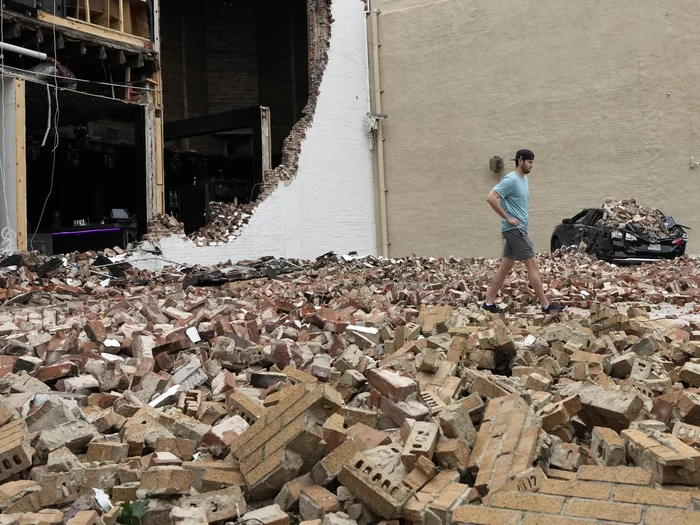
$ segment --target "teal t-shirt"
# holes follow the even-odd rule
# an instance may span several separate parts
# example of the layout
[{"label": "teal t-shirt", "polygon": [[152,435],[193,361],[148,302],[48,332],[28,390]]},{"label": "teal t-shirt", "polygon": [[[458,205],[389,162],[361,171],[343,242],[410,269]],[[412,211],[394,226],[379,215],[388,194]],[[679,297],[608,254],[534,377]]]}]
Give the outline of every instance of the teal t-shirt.
[{"label": "teal t-shirt", "polygon": [[[529,200],[529,188],[527,176],[521,177],[513,171],[504,177],[492,190],[500,195],[502,208],[508,216],[519,219],[520,223],[519,228],[526,233],[528,232]],[[501,219],[501,232],[517,228],[509,224],[505,219]]]}]

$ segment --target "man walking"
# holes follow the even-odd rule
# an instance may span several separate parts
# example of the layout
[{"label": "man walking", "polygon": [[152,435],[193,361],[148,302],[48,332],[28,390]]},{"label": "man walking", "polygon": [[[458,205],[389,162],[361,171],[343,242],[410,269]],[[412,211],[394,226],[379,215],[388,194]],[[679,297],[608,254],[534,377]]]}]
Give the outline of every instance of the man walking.
[{"label": "man walking", "polygon": [[482,308],[493,313],[499,312],[494,300],[516,261],[521,261],[525,264],[531,286],[536,292],[544,312],[550,314],[562,311],[565,307],[548,301],[544,291],[532,243],[528,237],[529,195],[528,175],[532,169],[534,161],[534,153],[526,149],[517,151],[515,159],[516,168],[499,182],[488,195],[487,202],[501,218],[501,231],[505,241],[503,256],[499,267],[492,279],[486,298]]}]

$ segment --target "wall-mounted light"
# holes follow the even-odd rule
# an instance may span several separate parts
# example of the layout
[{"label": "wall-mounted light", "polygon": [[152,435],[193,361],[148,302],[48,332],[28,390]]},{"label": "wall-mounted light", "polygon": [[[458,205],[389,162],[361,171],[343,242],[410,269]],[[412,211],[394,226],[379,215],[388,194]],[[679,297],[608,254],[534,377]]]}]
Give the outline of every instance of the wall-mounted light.
[{"label": "wall-mounted light", "polygon": [[497,173],[503,170],[503,160],[500,156],[495,156],[489,160],[489,169],[494,172]]}]

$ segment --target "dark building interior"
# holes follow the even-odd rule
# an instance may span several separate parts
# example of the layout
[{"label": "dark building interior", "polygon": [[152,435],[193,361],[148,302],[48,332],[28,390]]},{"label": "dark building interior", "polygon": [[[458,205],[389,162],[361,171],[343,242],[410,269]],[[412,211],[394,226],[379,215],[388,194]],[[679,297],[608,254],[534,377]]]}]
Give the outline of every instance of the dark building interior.
[{"label": "dark building interior", "polygon": [[[260,0],[253,2],[238,0],[206,0],[202,2],[173,0],[163,3],[161,10],[163,96],[165,129],[165,210],[183,221],[187,232],[193,231],[207,222],[208,201],[244,203],[256,199],[262,182],[259,136],[255,128],[261,123],[236,117],[235,111],[243,112],[261,106],[270,108],[270,138],[272,169],[280,164],[284,140],[301,117],[309,95],[307,0]],[[196,136],[169,140],[169,125],[204,116],[233,115],[234,128],[207,134],[198,129]]]},{"label": "dark building interior", "polygon": [[[64,253],[76,250],[98,249],[124,245],[146,232],[146,169],[143,107],[121,101],[65,90],[58,92],[58,115],[56,111],[55,89],[48,91],[45,84],[26,82],[26,163],[27,174],[26,191],[29,247],[47,253]],[[58,118],[58,138],[56,134],[56,118]],[[46,119],[51,114],[50,126]]]}]

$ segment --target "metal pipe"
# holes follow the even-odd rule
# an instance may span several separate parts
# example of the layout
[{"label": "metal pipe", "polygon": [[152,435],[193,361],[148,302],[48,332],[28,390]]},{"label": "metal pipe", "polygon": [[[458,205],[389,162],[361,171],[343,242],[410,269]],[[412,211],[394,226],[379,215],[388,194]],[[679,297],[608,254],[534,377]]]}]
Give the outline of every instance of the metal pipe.
[{"label": "metal pipe", "polygon": [[[384,159],[383,119],[379,119],[377,126],[377,158],[379,182],[380,213],[382,248],[382,254],[384,258],[389,258],[389,249],[387,219],[387,208],[386,195],[387,191],[385,178]],[[378,16],[380,12],[377,8],[371,11],[372,33],[373,62],[374,82],[374,101],[375,109],[374,113],[381,115],[382,111],[381,96],[382,92],[380,79],[379,54]]]},{"label": "metal pipe", "polygon": [[13,45],[5,42],[0,42],[0,49],[31,57],[40,60],[47,60],[47,54]]}]

